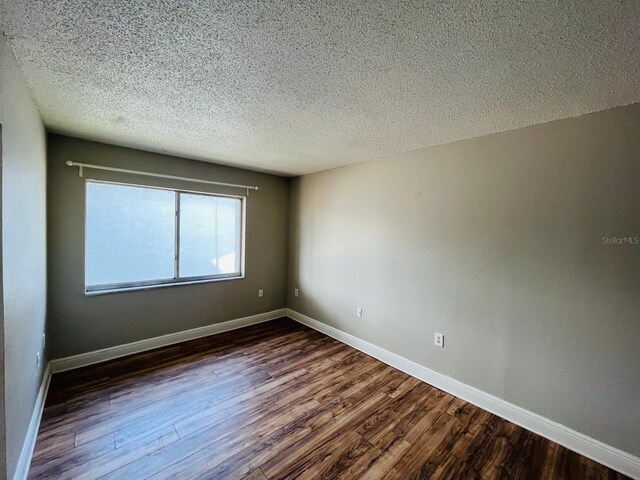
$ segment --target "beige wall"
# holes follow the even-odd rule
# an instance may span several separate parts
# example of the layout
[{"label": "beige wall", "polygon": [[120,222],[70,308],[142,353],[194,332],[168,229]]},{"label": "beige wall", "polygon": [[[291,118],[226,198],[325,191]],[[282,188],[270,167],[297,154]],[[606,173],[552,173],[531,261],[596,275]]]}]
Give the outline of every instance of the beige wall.
[{"label": "beige wall", "polygon": [[6,476],[11,479],[16,469],[41,382],[45,359],[37,366],[36,353],[42,350],[42,335],[45,330],[46,296],[46,141],[44,128],[37,110],[17,68],[13,56],[2,35],[0,35],[0,102],[0,121],[2,128],[2,270],[4,321],[4,396],[6,440]]},{"label": "beige wall", "polygon": [[[57,358],[95,350],[274,310],[285,307],[287,250],[288,190],[289,179],[275,176],[54,135],[49,136],[49,323],[51,358]],[[257,185],[261,189],[248,195],[246,206],[246,261],[245,278],[204,284],[160,288],[144,291],[117,293],[87,297],[84,293],[84,179],[79,177],[77,168],[69,168],[64,164],[68,160],[207,179],[230,183]],[[95,170],[86,172],[86,177],[139,184],[194,189],[194,184]],[[237,194],[245,191],[197,184],[196,190]],[[264,289],[264,297],[258,298],[258,289]]]},{"label": "beige wall", "polygon": [[[630,453],[640,456],[640,245],[604,245],[601,237],[640,237],[640,104],[418,151],[305,176],[293,181],[290,196],[290,246],[288,307]],[[445,333],[445,349],[432,345],[435,331]],[[355,316],[357,305],[364,309],[363,319]],[[297,286],[301,297],[292,296]]]}]

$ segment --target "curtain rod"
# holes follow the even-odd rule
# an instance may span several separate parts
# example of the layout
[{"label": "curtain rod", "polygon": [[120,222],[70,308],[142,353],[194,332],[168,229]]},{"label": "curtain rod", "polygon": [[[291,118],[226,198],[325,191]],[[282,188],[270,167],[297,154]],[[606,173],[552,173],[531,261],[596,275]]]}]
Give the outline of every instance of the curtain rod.
[{"label": "curtain rod", "polygon": [[187,177],[178,176],[156,173],[135,170],[112,167],[68,161],[67,160],[66,165],[72,167],[79,167],[79,176],[82,177],[84,168],[109,171],[161,178],[178,180],[199,183],[215,185],[236,188],[240,188],[248,190],[259,190],[259,186],[252,186],[219,182]]}]

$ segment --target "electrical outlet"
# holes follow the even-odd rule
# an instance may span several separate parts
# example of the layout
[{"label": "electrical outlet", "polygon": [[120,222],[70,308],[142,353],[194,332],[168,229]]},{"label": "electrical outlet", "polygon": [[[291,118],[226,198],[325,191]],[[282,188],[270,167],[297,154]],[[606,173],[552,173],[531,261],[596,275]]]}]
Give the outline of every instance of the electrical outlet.
[{"label": "electrical outlet", "polygon": [[299,296],[299,291],[296,287],[296,289],[294,289],[294,296],[297,297]]},{"label": "electrical outlet", "polygon": [[40,367],[41,358],[40,357],[40,352],[37,352],[36,355],[36,363],[37,367]]},{"label": "electrical outlet", "polygon": [[264,296],[264,292],[263,289],[259,289],[258,291],[258,295],[259,297],[263,297]]},{"label": "electrical outlet", "polygon": [[357,317],[363,318],[363,309],[361,307],[357,307],[356,312]]},{"label": "electrical outlet", "polygon": [[434,345],[438,346],[439,347],[444,348],[444,334],[436,332],[434,336]]}]

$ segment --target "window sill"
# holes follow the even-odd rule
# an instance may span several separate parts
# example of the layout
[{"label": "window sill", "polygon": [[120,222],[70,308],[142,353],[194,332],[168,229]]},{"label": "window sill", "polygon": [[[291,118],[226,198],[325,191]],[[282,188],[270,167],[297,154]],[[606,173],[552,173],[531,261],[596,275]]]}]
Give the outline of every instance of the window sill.
[{"label": "window sill", "polygon": [[88,297],[104,295],[120,293],[152,290],[160,288],[174,287],[192,285],[212,283],[236,280],[241,280],[246,277],[243,275],[237,276],[216,278],[212,278],[197,280],[182,281],[149,285],[132,286],[101,290],[89,291],[84,292],[85,296]]}]

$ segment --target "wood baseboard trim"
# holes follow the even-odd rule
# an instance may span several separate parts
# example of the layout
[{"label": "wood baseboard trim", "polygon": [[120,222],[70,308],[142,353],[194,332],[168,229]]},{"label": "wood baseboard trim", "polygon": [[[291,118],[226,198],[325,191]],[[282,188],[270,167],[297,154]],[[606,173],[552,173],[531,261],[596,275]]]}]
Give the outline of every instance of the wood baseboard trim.
[{"label": "wood baseboard trim", "polygon": [[58,373],[110,360],[129,355],[206,336],[217,334],[284,317],[287,310],[285,308],[272,311],[197,328],[178,332],[130,343],[67,357],[51,360],[50,365],[51,373]]},{"label": "wood baseboard trim", "polygon": [[40,388],[36,400],[24,443],[21,452],[16,471],[13,477],[14,480],[26,480],[27,478],[35,446],[41,420],[45,403],[51,377],[50,362],[46,367],[43,376]]},{"label": "wood baseboard trim", "polygon": [[451,394],[546,438],[567,448],[635,479],[640,479],[640,458],[608,445],[530,411],[456,380],[373,344],[293,310],[287,308],[287,317],[338,340],[422,381]]}]

